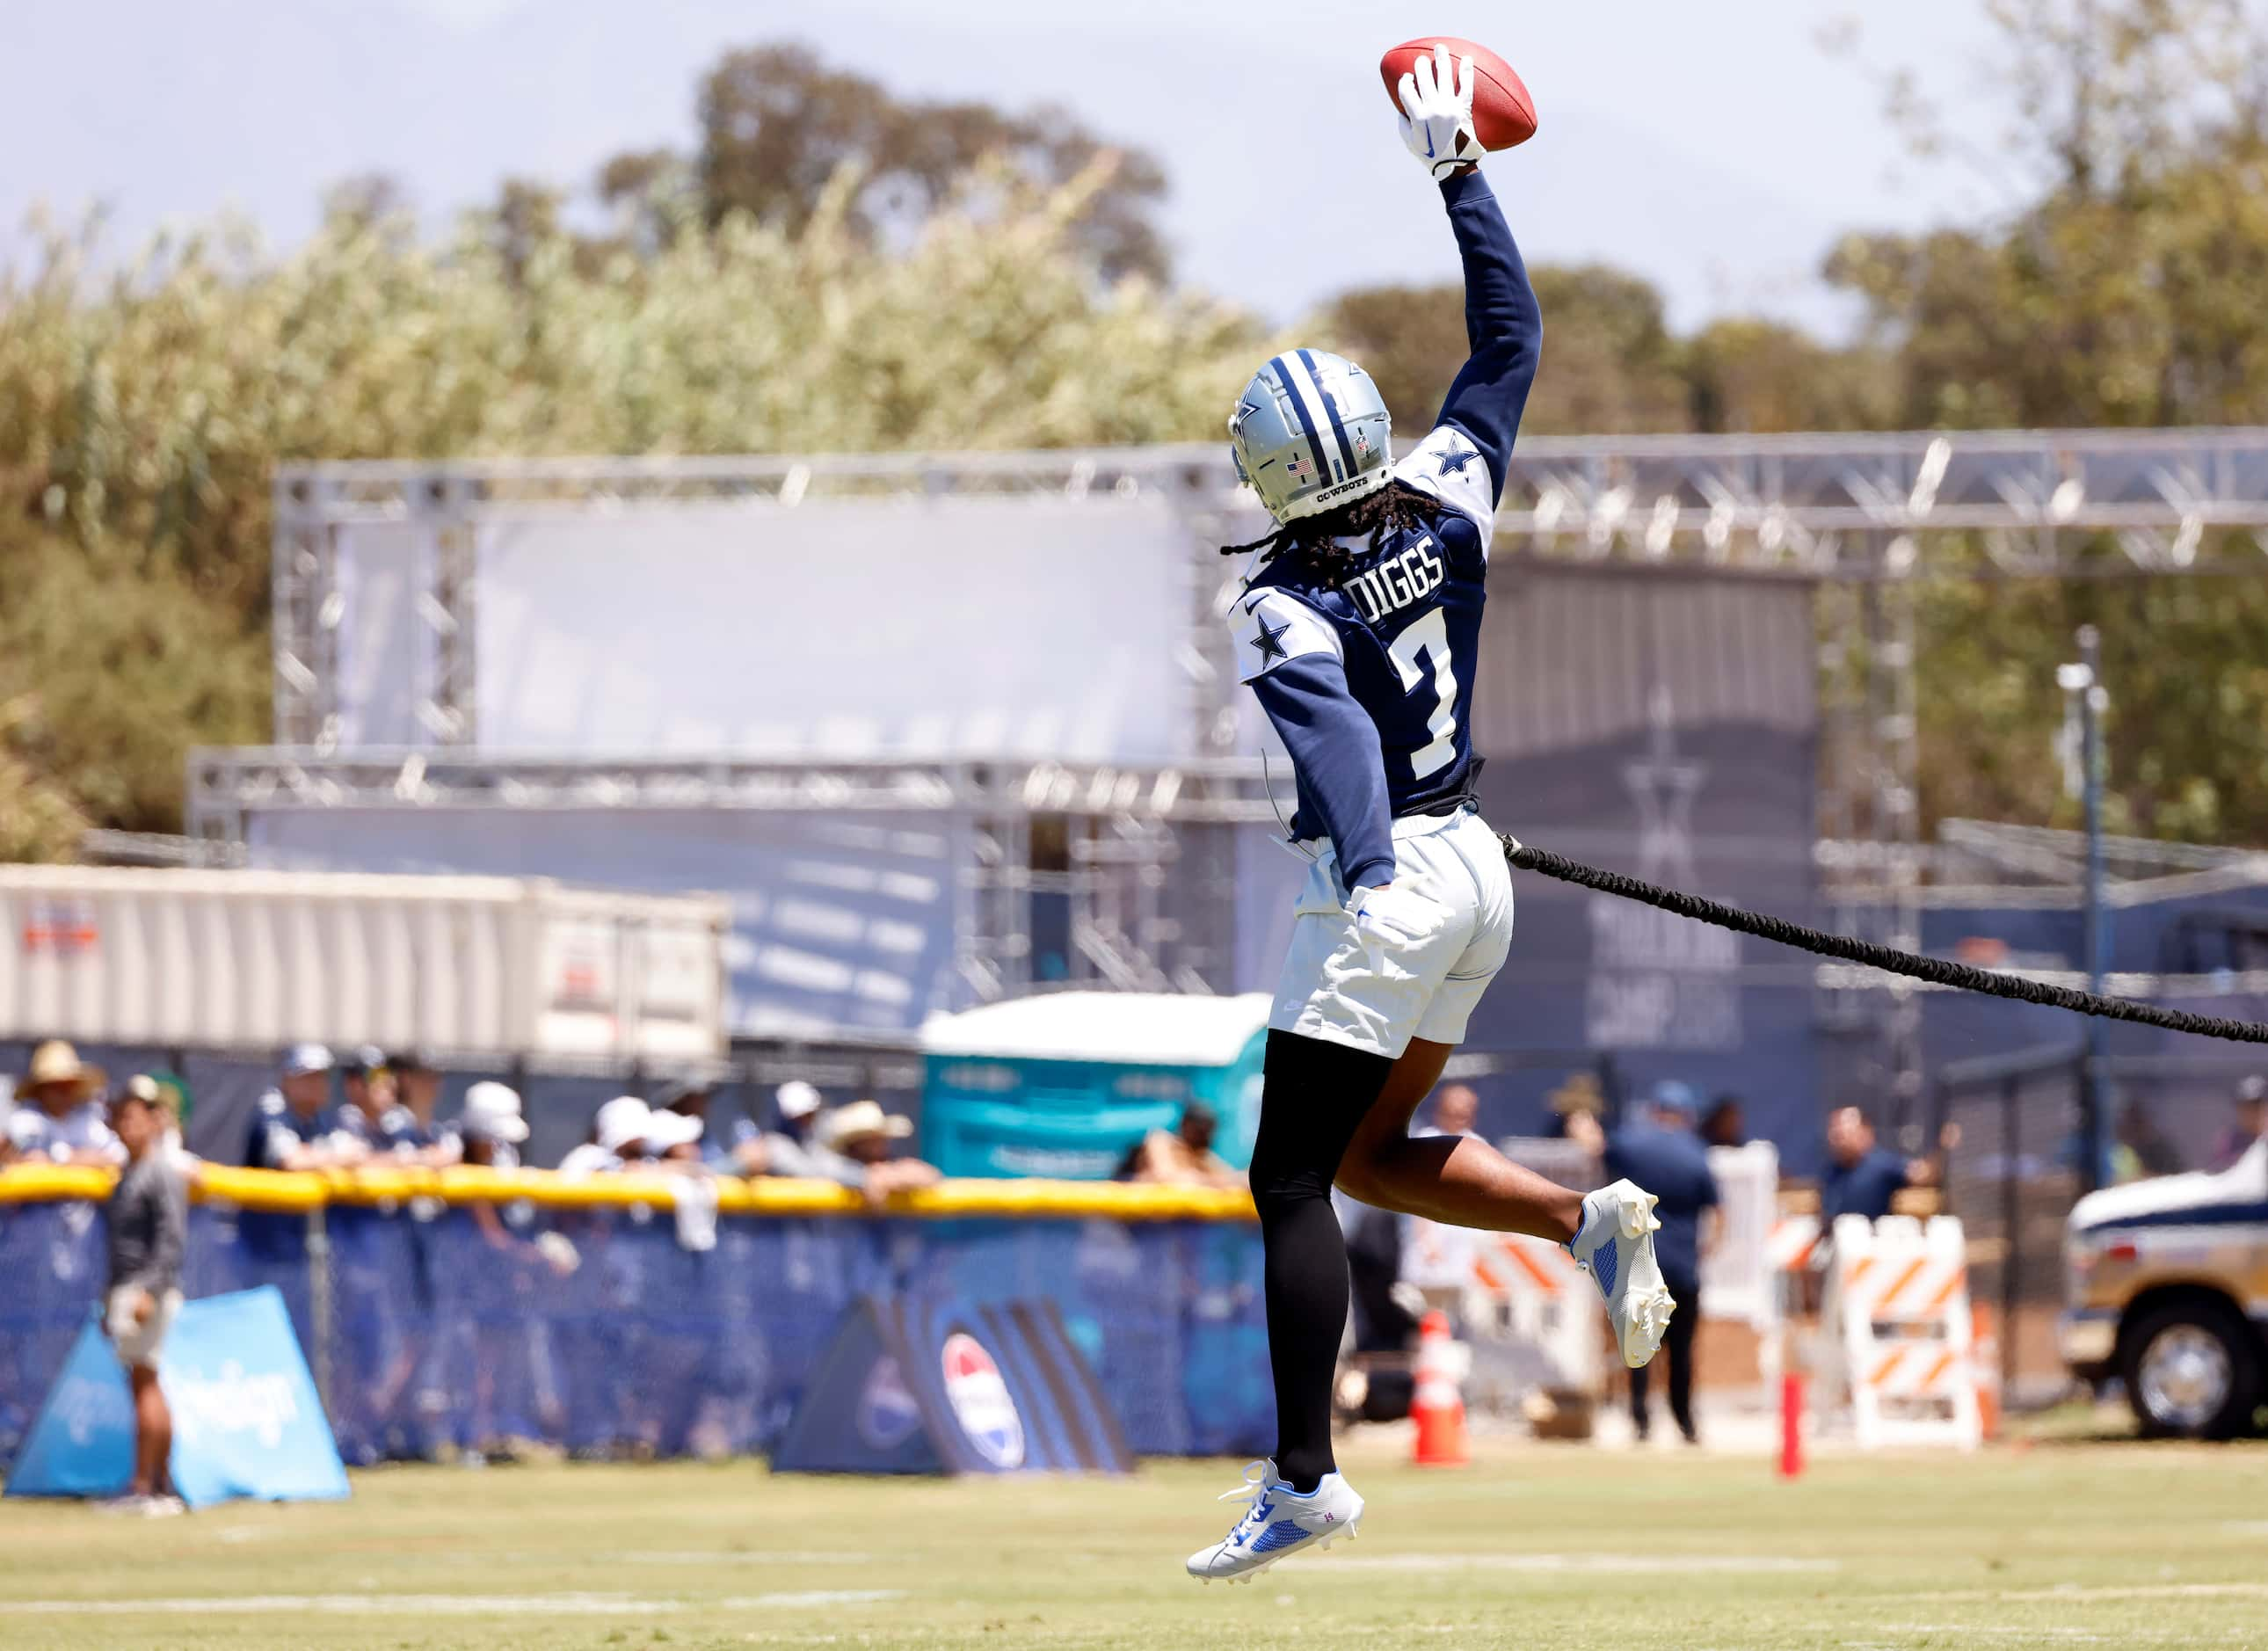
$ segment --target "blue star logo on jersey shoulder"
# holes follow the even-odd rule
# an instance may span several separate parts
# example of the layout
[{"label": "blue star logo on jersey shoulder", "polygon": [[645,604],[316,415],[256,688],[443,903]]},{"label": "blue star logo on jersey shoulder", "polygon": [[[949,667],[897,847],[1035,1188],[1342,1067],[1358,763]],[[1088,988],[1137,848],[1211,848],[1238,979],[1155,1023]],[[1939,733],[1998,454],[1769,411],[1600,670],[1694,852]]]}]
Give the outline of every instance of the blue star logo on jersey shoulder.
[{"label": "blue star logo on jersey shoulder", "polygon": [[1270,664],[1288,659],[1288,653],[1281,639],[1291,627],[1288,620],[1271,627],[1263,615],[1257,615],[1257,630],[1252,644],[1259,650],[1263,664]]},{"label": "blue star logo on jersey shoulder", "polygon": [[1471,461],[1479,455],[1476,449],[1460,450],[1450,447],[1440,453],[1438,473],[1439,476],[1447,476],[1453,474],[1462,474]]}]

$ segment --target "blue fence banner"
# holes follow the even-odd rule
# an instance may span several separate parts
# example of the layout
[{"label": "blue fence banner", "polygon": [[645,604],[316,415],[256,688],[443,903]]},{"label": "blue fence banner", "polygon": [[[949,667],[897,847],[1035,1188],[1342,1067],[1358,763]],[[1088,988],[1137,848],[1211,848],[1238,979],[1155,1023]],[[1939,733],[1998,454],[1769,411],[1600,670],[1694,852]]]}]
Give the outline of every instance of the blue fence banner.
[{"label": "blue fence banner", "polygon": [[[191,1507],[240,1498],[271,1500],[337,1500],[350,1494],[343,1467],[280,1291],[268,1286],[185,1303],[166,1340],[158,1376],[174,1421],[171,1471],[176,1491]],[[82,1330],[10,1473],[5,1493],[11,1496],[99,1496],[122,1491],[130,1476],[135,1426],[126,1376],[99,1326],[90,1321]]]},{"label": "blue fence banner", "polygon": [[[407,1198],[390,1210],[335,1204],[325,1213],[326,1247],[308,1245],[305,1218],[193,1205],[183,1289],[191,1301],[272,1286],[317,1371],[339,1453],[350,1465],[537,1448],[596,1459],[769,1453],[783,1438],[849,1309],[863,1297],[963,1303],[971,1312],[1044,1300],[1107,1396],[1130,1446],[1140,1455],[1264,1455],[1276,1431],[1265,1351],[1259,1233],[1250,1221],[1042,1217],[862,1218],[722,1214],[711,1250],[685,1250],[666,1208],[546,1208],[525,1200],[424,1210]],[[0,1462],[18,1449],[99,1295],[105,1264],[99,1206],[57,1200],[0,1205]]]},{"label": "blue fence banner", "polygon": [[805,1388],[803,1401],[772,1456],[774,1470],[861,1473],[1131,1471],[1134,1460],[1114,1407],[1051,1301],[1014,1301],[976,1308],[957,1301],[866,1297],[845,1315]]},{"label": "blue fence banner", "polygon": [[97,1323],[87,1318],[52,1385],[8,1474],[6,1496],[108,1497],[123,1492],[131,1478],[136,1426],[129,1389],[114,1347]]}]

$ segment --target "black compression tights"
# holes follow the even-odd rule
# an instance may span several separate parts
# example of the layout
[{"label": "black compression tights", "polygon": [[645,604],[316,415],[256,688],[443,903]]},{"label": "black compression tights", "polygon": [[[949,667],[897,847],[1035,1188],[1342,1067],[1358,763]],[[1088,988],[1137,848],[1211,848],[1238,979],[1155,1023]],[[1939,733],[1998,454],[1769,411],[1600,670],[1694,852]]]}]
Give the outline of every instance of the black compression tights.
[{"label": "black compression tights", "polygon": [[1382,1089],[1394,1064],[1389,1058],[1272,1029],[1266,1043],[1262,1117],[1249,1176],[1265,1249],[1266,1316],[1278,1422],[1278,1472],[1294,1491],[1307,1491],[1335,1467],[1330,1435],[1330,1391],[1350,1300],[1344,1240],[1329,1198],[1335,1176],[1355,1130]]}]

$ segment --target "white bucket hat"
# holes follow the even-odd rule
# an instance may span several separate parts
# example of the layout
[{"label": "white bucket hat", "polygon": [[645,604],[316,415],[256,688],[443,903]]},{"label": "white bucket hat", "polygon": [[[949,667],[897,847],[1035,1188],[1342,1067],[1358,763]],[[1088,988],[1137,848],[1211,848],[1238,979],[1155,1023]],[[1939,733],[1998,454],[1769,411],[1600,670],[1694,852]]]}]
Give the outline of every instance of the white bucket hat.
[{"label": "white bucket hat", "polygon": [[466,1092],[460,1123],[465,1133],[487,1140],[513,1143],[525,1142],[530,1129],[524,1117],[521,1098],[512,1087],[500,1082],[484,1081],[473,1084]]},{"label": "white bucket hat", "polygon": [[599,1109],[595,1120],[598,1144],[608,1152],[619,1153],[627,1146],[648,1139],[654,1117],[646,1102],[637,1096],[622,1095],[609,1101]]}]

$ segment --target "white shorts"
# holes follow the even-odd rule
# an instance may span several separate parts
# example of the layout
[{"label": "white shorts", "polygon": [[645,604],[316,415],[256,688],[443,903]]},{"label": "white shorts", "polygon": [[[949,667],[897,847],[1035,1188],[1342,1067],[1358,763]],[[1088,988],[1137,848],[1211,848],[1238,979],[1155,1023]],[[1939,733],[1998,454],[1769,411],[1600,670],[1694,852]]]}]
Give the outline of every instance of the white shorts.
[{"label": "white shorts", "polygon": [[159,1293],[147,1322],[136,1325],[133,1310],[143,1292],[137,1288],[122,1287],[110,1292],[106,1304],[107,1329],[121,1363],[129,1367],[157,1367],[160,1361],[163,1345],[184,1299],[178,1289]]},{"label": "white shorts", "polygon": [[1448,1044],[1462,1043],[1471,1012],[1507,956],[1513,926],[1513,895],[1501,841],[1475,811],[1451,815],[1411,817],[1393,822],[1396,869],[1389,897],[1359,927],[1338,886],[1335,852],[1328,844],[1304,845],[1317,855],[1299,897],[1289,948],[1269,1023],[1271,1028],[1399,1058],[1412,1038]]}]

